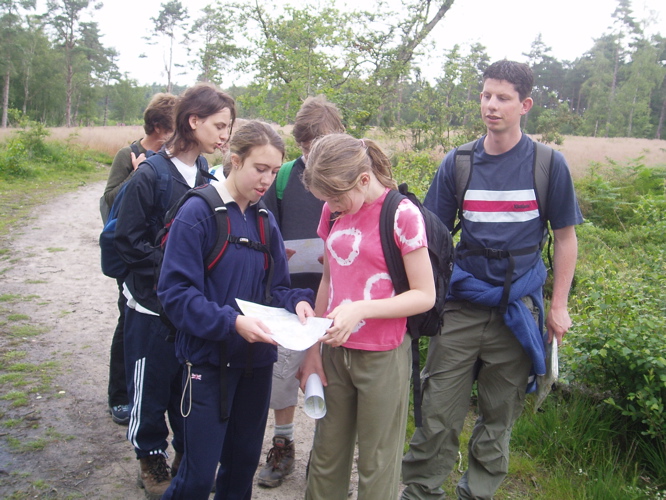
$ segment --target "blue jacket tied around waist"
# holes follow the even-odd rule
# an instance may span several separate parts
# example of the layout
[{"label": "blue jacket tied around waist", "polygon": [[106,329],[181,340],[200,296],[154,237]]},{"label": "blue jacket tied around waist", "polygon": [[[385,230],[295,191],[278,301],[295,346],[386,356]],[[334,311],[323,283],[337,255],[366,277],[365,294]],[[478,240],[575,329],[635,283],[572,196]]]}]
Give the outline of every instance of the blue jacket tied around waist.
[{"label": "blue jacket tied around waist", "polygon": [[[514,334],[532,361],[532,368],[526,392],[533,392],[536,388],[536,375],[544,375],[546,371],[543,325],[544,321],[542,288],[546,278],[547,272],[543,262],[540,258],[536,265],[511,285],[507,310],[504,316],[505,323]],[[503,286],[494,286],[477,278],[455,265],[453,271],[450,287],[449,298],[456,300],[463,300],[489,307],[498,307],[502,298]],[[531,312],[520,299],[528,295],[539,310],[539,325],[536,324]]]}]

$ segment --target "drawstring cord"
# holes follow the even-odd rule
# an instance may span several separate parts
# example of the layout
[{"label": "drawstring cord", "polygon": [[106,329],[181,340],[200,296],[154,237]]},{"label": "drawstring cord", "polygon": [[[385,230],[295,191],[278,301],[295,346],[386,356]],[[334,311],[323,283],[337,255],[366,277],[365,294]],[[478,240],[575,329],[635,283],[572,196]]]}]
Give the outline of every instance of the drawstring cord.
[{"label": "drawstring cord", "polygon": [[345,348],[341,346],[342,351],[343,355],[343,361],[346,366],[348,370],[351,370],[351,361],[352,361],[350,349]]},{"label": "drawstring cord", "polygon": [[[187,369],[187,373],[185,386],[181,397],[181,401],[180,408],[181,414],[184,418],[188,417],[191,411],[192,407],[192,388],[191,371],[192,363],[188,361],[186,363]],[[186,413],[183,409],[185,401],[185,396],[189,390],[189,406]]]}]

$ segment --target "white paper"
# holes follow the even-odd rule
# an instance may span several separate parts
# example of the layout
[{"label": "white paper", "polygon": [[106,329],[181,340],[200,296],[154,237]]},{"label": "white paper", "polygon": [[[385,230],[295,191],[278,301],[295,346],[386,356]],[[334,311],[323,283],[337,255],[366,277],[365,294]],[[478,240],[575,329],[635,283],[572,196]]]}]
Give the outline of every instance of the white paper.
[{"label": "white paper", "polygon": [[247,301],[241,300],[237,298],[236,301],[244,315],[259,318],[270,329],[272,338],[278,343],[284,347],[292,350],[301,351],[309,348],[321,337],[325,334],[332,323],[331,319],[311,317],[307,318],[307,323],[302,325],[296,314],[291,313],[285,309],[270,307]]},{"label": "white paper", "polygon": [[536,413],[545,400],[547,396],[550,392],[553,384],[559,379],[559,370],[558,347],[557,340],[554,336],[551,343],[546,345],[546,374],[542,376],[537,376],[537,390],[534,405],[534,412]]},{"label": "white paper", "polygon": [[304,405],[304,410],[306,414],[312,418],[319,419],[326,415],[326,408],[322,381],[316,373],[312,373],[307,379],[305,388]]},{"label": "white paper", "polygon": [[319,262],[319,258],[323,255],[324,251],[323,240],[320,238],[311,238],[313,239],[288,240],[284,242],[286,248],[296,252],[290,257],[288,263],[290,274],[308,272],[323,273],[323,265]]}]

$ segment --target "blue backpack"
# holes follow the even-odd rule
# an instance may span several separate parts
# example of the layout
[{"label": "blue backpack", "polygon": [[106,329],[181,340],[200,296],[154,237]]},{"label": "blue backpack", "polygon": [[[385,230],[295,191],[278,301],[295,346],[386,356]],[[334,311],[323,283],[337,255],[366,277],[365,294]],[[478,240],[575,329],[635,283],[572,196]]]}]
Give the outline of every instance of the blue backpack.
[{"label": "blue backpack", "polygon": [[[124,184],[117,195],[110,210],[108,218],[100,235],[99,240],[101,252],[101,267],[104,274],[112,278],[123,279],[129,272],[127,265],[115,248],[114,241],[118,215],[124,196],[129,181]],[[170,168],[171,162],[164,154],[159,153],[150,157],[150,159],[143,162],[142,165],[147,164],[155,171],[157,178],[157,187],[155,191],[155,206],[159,207],[155,215],[150,217],[156,220],[149,221],[149,225],[157,223],[157,214],[163,214],[167,211],[172,191],[172,176]]]}]

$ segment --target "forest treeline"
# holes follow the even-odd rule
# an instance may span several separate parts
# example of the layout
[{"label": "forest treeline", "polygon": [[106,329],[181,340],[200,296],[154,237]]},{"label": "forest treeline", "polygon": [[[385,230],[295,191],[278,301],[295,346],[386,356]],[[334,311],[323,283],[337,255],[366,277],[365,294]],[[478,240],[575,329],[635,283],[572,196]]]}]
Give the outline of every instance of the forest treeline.
[{"label": "forest treeline", "polygon": [[[339,10],[333,1],[312,3],[301,8],[285,6],[282,10],[254,0],[212,4],[193,14],[178,0],[165,1],[157,15],[146,24],[146,43],[161,43],[165,53],[164,74],[167,81],[144,86],[118,71],[116,49],[103,45],[97,23],[91,20],[100,4],[85,0],[47,0],[45,13],[35,12],[36,0],[1,0],[0,7],[0,80],[2,84],[2,126],[17,125],[25,118],[49,126],[84,126],[140,123],[143,108],[155,91],[181,91],[173,85],[173,75],[184,67],[195,68],[201,81],[210,81],[228,90],[238,101],[241,116],[261,118],[283,124],[291,122],[302,101],[309,95],[324,94],[340,107],[349,131],[360,134],[373,125],[404,131],[416,148],[450,146],[454,130],[458,142],[481,131],[477,98],[483,71],[491,62],[485,46],[478,44],[442,50],[436,44],[438,26],[455,0],[411,0],[397,13],[379,2],[369,10]],[[646,20],[635,19],[630,0],[618,0],[611,26],[576,61],[556,60],[539,35],[522,55],[535,72],[534,106],[523,126],[530,133],[540,134],[545,142],[558,142],[562,134],[607,137],[662,138],[666,109],[666,39],[660,34],[646,36]],[[435,79],[425,79],[422,70],[433,50],[446,55]],[[174,60],[173,48],[176,43],[190,47],[188,60]],[[232,81],[237,74],[252,75],[249,85],[235,86]]]}]

